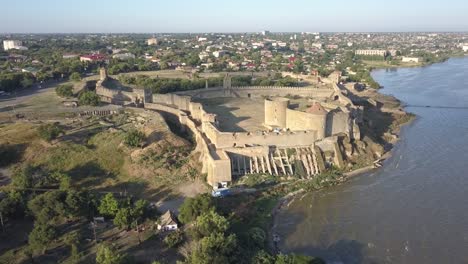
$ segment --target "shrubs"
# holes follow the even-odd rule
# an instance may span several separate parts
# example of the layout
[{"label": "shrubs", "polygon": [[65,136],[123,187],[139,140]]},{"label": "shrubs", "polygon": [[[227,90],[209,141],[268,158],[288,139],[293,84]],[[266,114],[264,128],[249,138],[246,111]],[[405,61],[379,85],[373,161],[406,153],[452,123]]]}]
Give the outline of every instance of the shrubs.
[{"label": "shrubs", "polygon": [[86,105],[95,106],[99,105],[99,103],[100,99],[98,95],[93,92],[89,91],[84,91],[86,92],[81,93],[79,97],[79,104],[82,105]]},{"label": "shrubs", "polygon": [[213,200],[209,194],[203,194],[197,196],[193,198],[187,198],[181,206],[179,210],[180,213],[178,217],[181,222],[185,224],[190,222],[194,220],[203,213],[209,211],[214,208]]},{"label": "shrubs", "polygon": [[181,244],[184,240],[183,232],[179,230],[176,231],[171,233],[164,238],[164,243],[170,248],[174,248]]},{"label": "shrubs", "polygon": [[119,264],[128,263],[128,257],[124,254],[119,253],[116,248],[112,245],[106,244],[102,244],[98,246],[96,254],[96,263],[99,264]]},{"label": "shrubs", "polygon": [[63,131],[63,130],[58,124],[54,123],[55,124],[47,124],[41,125],[38,129],[39,136],[43,139],[49,142],[52,140],[56,139]]},{"label": "shrubs", "polygon": [[124,139],[124,143],[128,146],[133,147],[140,147],[143,143],[145,139],[145,135],[141,132],[137,130],[134,129],[127,132]]},{"label": "shrubs", "polygon": [[61,97],[72,97],[73,95],[73,86],[69,84],[63,84],[65,85],[60,85],[55,88],[56,94]]},{"label": "shrubs", "polygon": [[75,82],[79,82],[81,79],[81,75],[77,72],[73,72],[70,76],[70,80]]}]

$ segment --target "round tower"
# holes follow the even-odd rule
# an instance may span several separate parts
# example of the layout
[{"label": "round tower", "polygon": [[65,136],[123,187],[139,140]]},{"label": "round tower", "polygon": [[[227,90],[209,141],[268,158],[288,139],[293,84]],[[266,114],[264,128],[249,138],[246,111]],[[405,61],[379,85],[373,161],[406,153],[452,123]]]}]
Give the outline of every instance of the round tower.
[{"label": "round tower", "polygon": [[265,99],[265,125],[269,126],[282,128],[286,128],[286,115],[287,109],[289,105],[289,99],[285,98],[277,97],[278,98]]},{"label": "round tower", "polygon": [[310,123],[312,127],[309,127],[317,131],[317,139],[321,139],[325,138],[326,134],[326,130],[327,116],[328,113],[319,102],[314,102],[306,111],[309,115],[310,121],[313,121]]}]

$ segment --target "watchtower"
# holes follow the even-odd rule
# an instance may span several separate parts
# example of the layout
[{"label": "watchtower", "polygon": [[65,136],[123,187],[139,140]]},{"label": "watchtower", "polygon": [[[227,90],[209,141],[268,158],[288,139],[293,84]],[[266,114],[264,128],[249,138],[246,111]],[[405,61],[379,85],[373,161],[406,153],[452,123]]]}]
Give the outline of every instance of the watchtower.
[{"label": "watchtower", "polygon": [[226,73],[224,79],[223,84],[223,88],[226,89],[231,89],[232,85],[231,87],[231,82],[232,78],[230,74],[228,73]]}]

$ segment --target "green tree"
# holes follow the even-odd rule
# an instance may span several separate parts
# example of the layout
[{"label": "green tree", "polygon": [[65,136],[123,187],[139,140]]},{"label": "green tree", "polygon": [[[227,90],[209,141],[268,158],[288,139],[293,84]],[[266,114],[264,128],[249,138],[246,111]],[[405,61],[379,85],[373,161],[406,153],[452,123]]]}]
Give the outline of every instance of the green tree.
[{"label": "green tree", "polygon": [[188,223],[194,220],[203,213],[209,211],[214,208],[212,197],[208,194],[202,194],[193,198],[189,198],[185,199],[179,210],[180,213],[178,219],[183,223]]},{"label": "green tree", "polygon": [[297,59],[294,63],[293,68],[293,72],[297,74],[304,72],[305,68],[304,66],[304,62],[301,60]]},{"label": "green tree", "polygon": [[142,132],[135,129],[132,129],[126,133],[124,138],[124,142],[127,146],[134,147],[140,147],[143,143],[145,139],[145,135]]},{"label": "green tree", "polygon": [[74,82],[78,82],[81,81],[81,77],[80,73],[76,72],[73,72],[70,76],[70,80]]},{"label": "green tree", "polygon": [[124,207],[119,209],[118,210],[113,221],[115,225],[122,229],[129,229],[133,221],[132,210],[128,207]]},{"label": "green tree", "polygon": [[101,244],[100,246],[99,244],[96,254],[96,263],[99,264],[123,264],[127,262],[126,259],[126,255],[118,252],[115,247],[112,246],[107,244]]},{"label": "green tree", "polygon": [[49,142],[52,140],[56,139],[62,132],[63,134],[63,129],[56,123],[52,124],[46,124],[39,126],[38,131],[39,136],[43,139]]},{"label": "green tree", "polygon": [[257,252],[252,259],[252,263],[255,264],[274,264],[275,262],[275,257],[271,255],[265,251],[263,250],[261,250]]},{"label": "green tree", "polygon": [[100,100],[99,96],[95,93],[91,91],[86,91],[82,93],[81,93],[79,97],[79,104],[82,105],[88,105],[95,106],[99,105]]},{"label": "green tree", "polygon": [[326,264],[324,263],[326,262],[321,259],[303,255],[292,254],[286,255],[281,254],[276,257],[276,259],[275,264]]},{"label": "green tree", "polygon": [[33,229],[29,235],[29,241],[28,239],[29,244],[33,250],[41,250],[43,255],[44,254],[47,248],[56,237],[57,232],[53,226],[48,224],[36,222]]},{"label": "green tree", "polygon": [[23,189],[24,188],[32,188],[34,185],[34,167],[27,163],[22,165],[22,166],[15,169],[12,176],[12,185],[19,188]]},{"label": "green tree", "polygon": [[233,255],[236,249],[237,244],[237,240],[235,235],[224,236],[224,234],[218,233],[212,233],[211,235],[204,238],[200,240],[198,244],[192,252],[188,259],[190,264],[209,264],[216,263],[214,264],[229,263],[233,263],[234,259]]},{"label": "green tree", "polygon": [[81,260],[82,255],[79,251],[79,246],[81,238],[81,236],[79,232],[77,230],[67,233],[64,239],[64,243],[70,247],[70,257],[67,262],[68,263],[72,264],[76,264],[80,263],[80,258]]},{"label": "green tree", "polygon": [[68,98],[73,96],[73,86],[69,84],[63,84],[65,85],[60,85],[55,88],[56,94],[60,96],[60,97],[64,97]]},{"label": "green tree", "polygon": [[108,193],[102,199],[98,208],[99,213],[109,217],[115,217],[119,209],[119,205],[118,202],[112,193]]},{"label": "green tree", "polygon": [[258,248],[262,248],[265,246],[266,238],[266,234],[264,230],[258,227],[254,227],[249,230],[249,235],[251,240]]},{"label": "green tree", "polygon": [[183,232],[179,230],[176,231],[171,233],[164,238],[164,243],[170,248],[174,248],[180,245],[184,240]]},{"label": "green tree", "polygon": [[193,229],[193,233],[192,233],[195,238],[199,238],[208,236],[212,233],[222,233],[226,232],[229,226],[228,220],[224,217],[218,214],[213,210],[204,213],[196,218]]}]

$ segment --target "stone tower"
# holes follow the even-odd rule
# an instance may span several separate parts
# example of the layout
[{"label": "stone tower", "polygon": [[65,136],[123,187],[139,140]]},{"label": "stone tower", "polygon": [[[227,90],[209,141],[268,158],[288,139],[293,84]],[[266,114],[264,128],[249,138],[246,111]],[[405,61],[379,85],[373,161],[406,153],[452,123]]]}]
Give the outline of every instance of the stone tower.
[{"label": "stone tower", "polygon": [[107,69],[105,67],[101,67],[100,70],[100,80],[101,82],[105,81],[108,77],[107,73]]},{"label": "stone tower", "polygon": [[228,73],[226,73],[224,79],[223,84],[223,88],[226,89],[230,89],[231,87],[231,80],[232,78],[230,74]]}]

